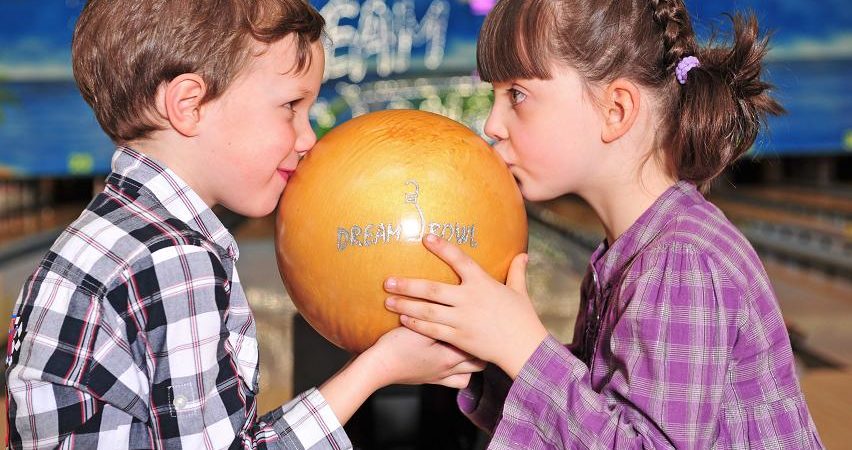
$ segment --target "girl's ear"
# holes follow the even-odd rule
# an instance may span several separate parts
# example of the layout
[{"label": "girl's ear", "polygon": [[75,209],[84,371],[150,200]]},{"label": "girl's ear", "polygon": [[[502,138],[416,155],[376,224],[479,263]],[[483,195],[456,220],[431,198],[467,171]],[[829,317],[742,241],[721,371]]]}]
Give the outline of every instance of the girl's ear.
[{"label": "girl's ear", "polygon": [[157,94],[157,112],[163,119],[167,120],[173,129],[185,136],[189,137],[196,136],[198,132],[198,127],[201,117],[200,111],[201,101],[206,93],[206,83],[199,75],[192,73],[182,74],[161,86]]},{"label": "girl's ear", "polygon": [[618,78],[610,83],[605,90],[603,101],[604,120],[601,138],[605,143],[610,143],[620,138],[629,131],[639,114],[640,100],[640,90],[634,82],[624,78]]}]

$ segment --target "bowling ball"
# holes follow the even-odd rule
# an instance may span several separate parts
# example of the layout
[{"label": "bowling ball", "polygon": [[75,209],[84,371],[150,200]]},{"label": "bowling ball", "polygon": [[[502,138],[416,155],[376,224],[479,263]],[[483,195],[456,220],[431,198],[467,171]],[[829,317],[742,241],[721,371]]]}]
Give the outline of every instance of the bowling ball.
[{"label": "bowling ball", "polygon": [[527,222],[522,196],[507,166],[483,139],[463,125],[441,115],[415,110],[388,110],[358,116],[330,130],[301,161],[284,190],[277,213],[275,239],[277,261],[282,280],[297,309],[319,334],[343,349],[357,353],[371,346],[382,334],[400,325],[398,315],[385,310],[383,282],[389,276],[422,278],[457,284],[461,281],[451,268],[422,246],[421,238],[431,232],[457,245],[494,278],[504,283],[512,257],[527,250]]}]

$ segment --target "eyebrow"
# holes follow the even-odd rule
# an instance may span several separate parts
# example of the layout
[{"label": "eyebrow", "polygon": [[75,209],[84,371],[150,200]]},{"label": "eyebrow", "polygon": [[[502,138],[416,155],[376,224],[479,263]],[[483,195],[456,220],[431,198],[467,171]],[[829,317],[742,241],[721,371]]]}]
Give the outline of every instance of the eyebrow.
[{"label": "eyebrow", "polygon": [[[296,93],[297,94],[304,96],[313,95],[314,91],[309,88],[306,88],[301,86],[297,88]],[[286,74],[279,74],[283,76],[288,75]]]},{"label": "eyebrow", "polygon": [[315,94],[312,90],[308,89],[302,89],[298,91],[302,96],[307,97],[311,96]]}]

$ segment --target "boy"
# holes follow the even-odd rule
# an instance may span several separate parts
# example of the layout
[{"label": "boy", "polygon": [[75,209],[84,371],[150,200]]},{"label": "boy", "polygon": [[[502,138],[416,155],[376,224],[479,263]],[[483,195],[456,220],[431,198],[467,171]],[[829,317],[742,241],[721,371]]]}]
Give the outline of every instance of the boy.
[{"label": "boy", "polygon": [[303,0],[91,0],[78,20],[73,43],[74,74],[80,89],[107,134],[119,145],[105,189],[55,243],[23,288],[15,309],[7,373],[11,448],[292,448],[352,448],[341,426],[373,391],[387,384],[432,382],[461,388],[482,364],[454,349],[401,328],[390,332],[320,387],[257,419],[256,407],[258,356],[254,322],[234,265],[239,255],[235,241],[209,208],[218,204],[252,218],[271,213],[299,159],[316,141],[307,114],[318,93],[325,61],[320,41],[324,19]]}]

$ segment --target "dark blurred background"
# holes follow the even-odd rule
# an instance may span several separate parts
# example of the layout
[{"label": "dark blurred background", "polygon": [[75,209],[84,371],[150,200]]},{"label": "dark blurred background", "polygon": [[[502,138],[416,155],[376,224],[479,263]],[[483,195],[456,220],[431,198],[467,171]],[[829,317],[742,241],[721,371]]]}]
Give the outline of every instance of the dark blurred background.
[{"label": "dark blurred background", "polygon": [[[701,37],[728,30],[727,10],[753,10],[764,29],[772,30],[772,49],[764,68],[788,114],[771,120],[750,153],[720,178],[710,197],[742,230],[761,254],[785,314],[808,403],[828,448],[843,448],[852,436],[848,426],[852,418],[852,272],[852,89],[852,9],[846,1],[732,0],[708,2],[686,1]],[[77,216],[101,185],[114,149],[75,87],[70,66],[70,40],[83,0],[0,0],[0,312],[9,314],[22,283],[63,227]],[[477,33],[492,0],[313,0],[325,18],[332,44],[328,47],[326,77],[321,96],[311,113],[318,135],[353,116],[386,108],[416,108],[444,114],[481,132],[491,104],[490,86],[475,77],[475,48]],[[272,409],[303,389],[320,383],[344,363],[349,356],[328,344],[298,317],[274,267],[273,219],[249,220],[217,209],[241,244],[240,273],[257,317],[262,362],[260,411]],[[552,334],[569,342],[578,303],[578,284],[591,250],[603,236],[595,215],[581,200],[570,196],[542,204],[530,204],[530,290],[538,310]],[[452,389],[401,386],[384,389],[370,399],[347,427],[358,449],[483,449],[488,437],[471,427],[456,411]]]}]

